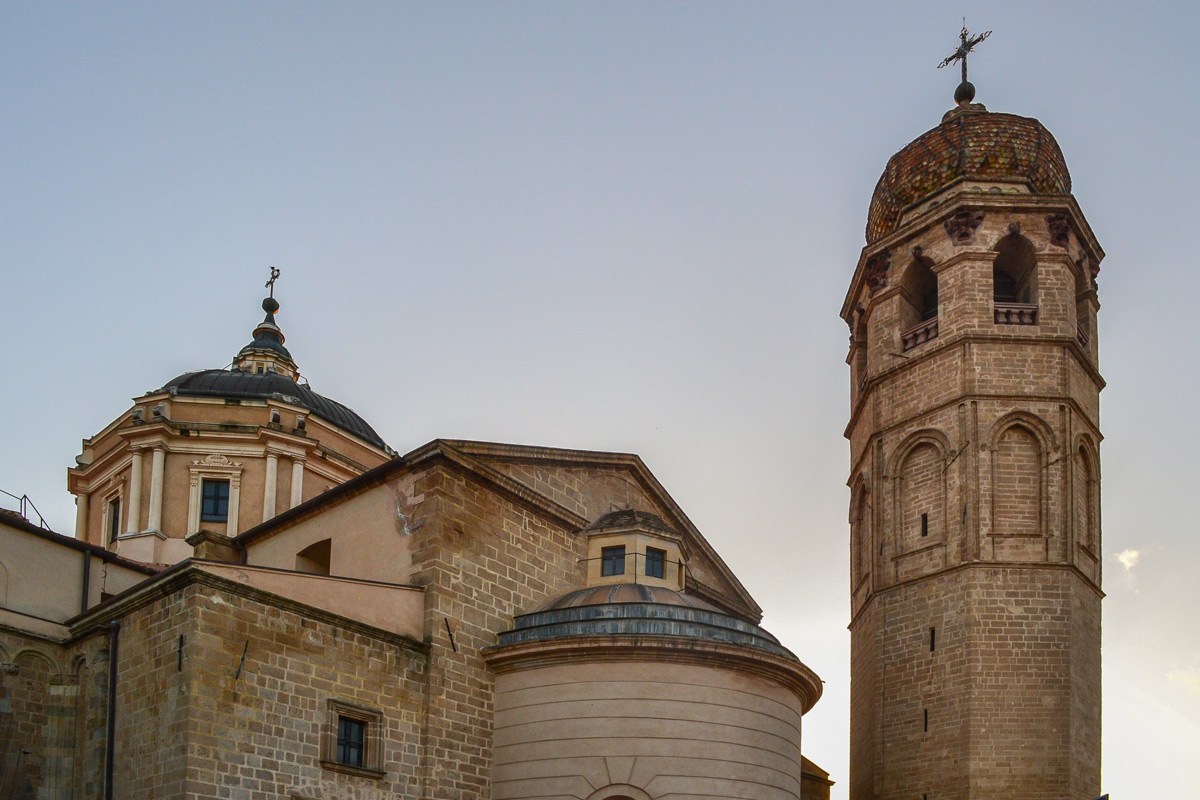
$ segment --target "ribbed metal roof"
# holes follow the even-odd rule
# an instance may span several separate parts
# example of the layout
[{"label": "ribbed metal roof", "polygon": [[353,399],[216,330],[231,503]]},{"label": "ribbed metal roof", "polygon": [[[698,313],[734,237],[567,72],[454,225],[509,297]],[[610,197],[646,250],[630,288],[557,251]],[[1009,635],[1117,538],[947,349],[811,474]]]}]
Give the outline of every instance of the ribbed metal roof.
[{"label": "ribbed metal roof", "polygon": [[253,373],[236,370],[211,369],[185,373],[168,382],[158,391],[185,396],[216,397],[231,399],[253,398],[258,399],[275,399],[303,407],[319,418],[382,449],[388,450],[387,445],[365,420],[349,408],[281,374],[268,372]]},{"label": "ribbed metal roof", "polygon": [[725,614],[703,600],[662,587],[628,584],[616,584],[575,590],[545,603],[533,612],[515,617],[513,630],[499,633],[500,646],[530,642],[582,637],[613,635],[641,636],[648,635],[667,636],[748,646],[796,660],[795,656],[780,644],[776,638],[760,627]]}]

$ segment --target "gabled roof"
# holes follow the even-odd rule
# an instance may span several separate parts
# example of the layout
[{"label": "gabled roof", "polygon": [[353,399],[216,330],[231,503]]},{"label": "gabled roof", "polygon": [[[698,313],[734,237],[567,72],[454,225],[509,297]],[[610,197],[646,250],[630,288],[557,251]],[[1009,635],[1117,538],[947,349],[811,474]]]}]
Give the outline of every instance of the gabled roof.
[{"label": "gabled roof", "polygon": [[234,541],[243,547],[270,536],[384,483],[403,473],[437,463],[446,465],[539,514],[565,527],[581,530],[594,521],[567,507],[504,472],[502,467],[516,463],[528,465],[599,469],[625,478],[653,500],[667,525],[683,534],[695,557],[707,564],[722,586],[692,585],[687,591],[704,599],[732,607],[739,615],[756,624],[761,618],[761,609],[734,574],[638,456],[633,454],[564,449],[472,441],[437,439],[402,456],[394,459],[240,534]]}]

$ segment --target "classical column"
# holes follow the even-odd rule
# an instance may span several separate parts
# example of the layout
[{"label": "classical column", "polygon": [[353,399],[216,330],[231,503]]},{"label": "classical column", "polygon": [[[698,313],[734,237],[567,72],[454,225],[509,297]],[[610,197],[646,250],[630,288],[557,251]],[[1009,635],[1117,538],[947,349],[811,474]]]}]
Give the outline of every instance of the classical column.
[{"label": "classical column", "polygon": [[129,491],[127,533],[134,534],[140,532],[140,514],[142,486],[143,454],[140,448],[132,451],[131,473]]},{"label": "classical column", "polygon": [[268,452],[266,456],[266,471],[264,483],[263,522],[276,515],[277,475],[278,465],[278,456],[274,453]]},{"label": "classical column", "polygon": [[290,507],[294,507],[298,505],[302,502],[303,488],[303,475],[304,465],[302,459],[293,457],[292,464]]},{"label": "classical column", "polygon": [[88,510],[90,495],[82,492],[75,497],[76,507],[76,523],[75,538],[81,541],[87,541]]},{"label": "classical column", "polygon": [[165,449],[157,445],[153,450],[149,513],[147,524],[147,530],[161,532],[162,520],[165,462]]}]

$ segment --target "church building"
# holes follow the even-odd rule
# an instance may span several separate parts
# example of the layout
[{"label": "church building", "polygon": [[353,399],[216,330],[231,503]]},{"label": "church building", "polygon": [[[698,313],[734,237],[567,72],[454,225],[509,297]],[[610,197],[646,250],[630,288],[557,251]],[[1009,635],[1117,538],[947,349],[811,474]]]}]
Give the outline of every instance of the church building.
[{"label": "church building", "polygon": [[79,508],[76,539],[44,531],[18,517],[0,517],[0,559],[8,581],[0,615],[0,797],[31,798],[500,798],[828,797],[829,775],[801,756],[801,720],[822,694],[822,681],[760,624],[761,608],[637,455],[438,439],[398,457],[358,415],[303,383],[274,318],[280,304],[268,297],[266,315],[229,369],[186,373],[147,394],[85,445],[68,479]]},{"label": "church building", "polygon": [[[803,717],[821,697],[823,680],[761,625],[762,609],[642,460],[631,454],[438,439],[400,456],[352,409],[317,392],[302,378],[278,324],[273,275],[263,318],[229,367],[185,373],[150,391],[84,444],[67,480],[78,506],[75,537],[60,536],[11,513],[0,514],[0,798],[36,799],[539,800],[828,800],[831,776],[801,755]],[[840,314],[850,328],[850,776],[851,800],[1090,800],[1100,794],[1100,617],[1099,390],[1096,278],[1103,253],[1076,202],[1062,151],[1041,122],[975,105],[964,68],[954,110],[889,160],[869,205],[866,239]]]}]

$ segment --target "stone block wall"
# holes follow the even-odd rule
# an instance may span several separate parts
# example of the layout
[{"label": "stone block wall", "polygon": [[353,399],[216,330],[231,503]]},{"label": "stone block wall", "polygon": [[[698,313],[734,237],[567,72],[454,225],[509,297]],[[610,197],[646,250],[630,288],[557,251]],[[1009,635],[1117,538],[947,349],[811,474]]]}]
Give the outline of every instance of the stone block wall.
[{"label": "stone block wall", "polygon": [[1068,568],[970,566],[879,594],[852,624],[852,701],[851,800],[880,797],[1009,798],[1017,785],[1022,796],[1036,800],[1089,800],[1099,792],[1099,593]]},{"label": "stone block wall", "polygon": [[494,677],[480,656],[483,649],[496,644],[498,633],[511,627],[514,614],[529,610],[551,596],[584,584],[584,538],[479,484],[458,470],[438,465],[418,479],[416,489],[438,513],[413,536],[414,583],[427,587],[426,634],[431,645],[427,723],[424,738],[427,795],[442,800],[472,800],[488,796],[493,718]]}]

